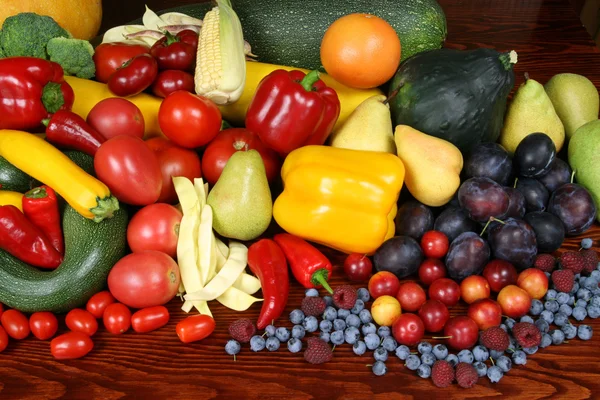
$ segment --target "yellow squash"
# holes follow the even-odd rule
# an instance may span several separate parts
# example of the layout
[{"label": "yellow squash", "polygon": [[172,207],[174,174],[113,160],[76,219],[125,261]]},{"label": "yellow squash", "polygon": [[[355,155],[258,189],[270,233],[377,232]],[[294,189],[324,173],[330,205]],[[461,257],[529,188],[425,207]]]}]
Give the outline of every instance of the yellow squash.
[{"label": "yellow squash", "polygon": [[64,154],[47,142],[36,136],[25,132],[12,130],[0,130],[0,155],[20,170],[52,188],[59,194],[79,213],[83,216],[98,222],[106,218],[110,218],[119,207],[118,200],[110,194],[108,187],[102,182],[88,174]]},{"label": "yellow squash", "polygon": [[293,151],[286,158],[281,171],[284,186],[284,190],[274,203],[273,215],[277,223],[286,231],[310,241],[316,242],[346,253],[372,254],[383,242],[394,235],[398,196],[402,187],[405,171],[402,161],[396,156],[390,153],[344,149],[325,146],[306,146]]},{"label": "yellow squash", "polygon": [[0,190],[0,206],[7,205],[12,205],[16,207],[22,211],[22,202],[23,194],[18,192],[2,190]]}]

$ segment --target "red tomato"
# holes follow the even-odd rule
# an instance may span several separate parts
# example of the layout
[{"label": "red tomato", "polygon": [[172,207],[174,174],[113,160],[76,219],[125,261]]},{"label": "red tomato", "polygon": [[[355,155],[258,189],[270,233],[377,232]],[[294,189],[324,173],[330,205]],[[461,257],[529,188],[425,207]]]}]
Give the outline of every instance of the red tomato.
[{"label": "red tomato", "polygon": [[176,254],[179,228],[182,217],[182,213],[176,207],[163,203],[157,203],[145,207],[140,210],[134,215],[129,224],[127,230],[127,240],[130,248],[134,253],[149,250],[159,251],[165,253],[171,257],[176,259]]},{"label": "red tomato", "polygon": [[89,336],[93,336],[97,332],[98,328],[98,324],[94,315],[87,311],[82,309],[77,308],[72,310],[67,314],[65,318],[65,322],[67,326],[71,331],[84,333]]},{"label": "red tomato", "polygon": [[110,291],[117,300],[133,308],[143,308],[166,304],[177,294],[180,282],[179,268],[176,262],[166,254],[158,251],[144,251],[130,254],[119,260],[111,270],[108,277],[108,286]]},{"label": "red tomato", "polygon": [[116,196],[118,200],[131,205],[146,205],[154,203],[158,200],[162,187],[162,175],[157,158],[141,138],[129,136],[119,136],[108,140],[100,146],[94,158],[94,167],[98,178],[108,186],[112,194]]},{"label": "red tomato", "polygon": [[129,100],[121,98],[108,98],[97,103],[90,111],[85,121],[98,131],[102,136],[108,140],[115,136],[128,135],[143,138],[145,130],[145,123],[143,115],[138,107]]},{"label": "red tomato", "polygon": [[15,309],[11,309],[5,311],[0,318],[0,320],[6,332],[11,338],[19,340],[24,339],[30,334],[30,330],[28,318],[21,312]]},{"label": "red tomato", "polygon": [[159,72],[152,86],[152,91],[155,96],[165,98],[172,93],[179,90],[184,90],[190,92],[194,92],[194,79],[193,75],[187,72],[179,70],[164,70],[166,71]]},{"label": "red tomato", "polygon": [[236,151],[253,149],[259,152],[264,163],[268,181],[271,182],[280,175],[281,161],[279,155],[274,151],[266,147],[255,133],[249,130],[242,128],[230,128],[219,132],[215,138],[211,141],[204,151],[202,159],[202,169],[204,174],[204,178],[213,186],[220,176],[228,160]]},{"label": "red tomato", "polygon": [[4,304],[0,303],[0,318],[1,316],[2,315],[4,310],[3,305]]},{"label": "red tomato", "polygon": [[160,137],[156,137],[145,142],[152,151],[153,151],[157,158],[160,166],[162,177],[162,187],[158,202],[173,204],[179,202],[172,181],[172,177],[185,177],[191,180],[202,177],[201,163],[198,155],[195,151],[178,146],[168,139]]},{"label": "red tomato", "polygon": [[111,304],[116,302],[116,300],[109,291],[102,291],[93,295],[88,301],[86,305],[86,310],[90,313],[96,318],[102,318],[105,310],[107,306]]},{"label": "red tomato", "polygon": [[163,100],[159,109],[158,117],[159,125],[163,133],[171,140],[178,145],[187,148],[196,148],[204,145],[213,140],[220,130],[222,119],[221,114],[215,103],[204,97],[193,94],[186,91],[177,91],[172,93]]},{"label": "red tomato", "polygon": [[131,324],[134,331],[138,333],[144,333],[156,330],[162,327],[168,323],[170,316],[167,308],[163,306],[157,306],[153,307],[145,308],[133,313],[131,320]]},{"label": "red tomato", "polygon": [[104,43],[95,48],[93,59],[96,67],[95,78],[98,82],[107,83],[112,74],[127,61],[140,54],[149,53],[150,47],[144,44],[134,44],[120,43]]},{"label": "red tomato", "polygon": [[140,54],[131,59],[111,75],[107,84],[109,90],[114,94],[121,97],[132,96],[137,95],[152,85],[158,73],[158,65],[156,59],[149,54]]},{"label": "red tomato", "polygon": [[9,341],[8,335],[2,326],[0,326],[0,352],[2,352],[7,348]]},{"label": "red tomato", "polygon": [[448,238],[444,233],[439,231],[432,230],[425,232],[421,239],[421,247],[426,258],[443,258],[448,251],[449,247],[449,242]]},{"label": "red tomato", "polygon": [[201,314],[199,315],[195,315],[188,317],[181,321],[176,326],[176,332],[180,340],[184,343],[189,343],[201,340],[209,336],[214,330],[216,326],[214,319],[207,315]]},{"label": "red tomato", "polygon": [[37,339],[42,340],[47,340],[53,337],[56,333],[58,329],[58,321],[56,317],[53,313],[49,312],[36,312],[31,315],[29,320],[29,324],[31,332]]},{"label": "red tomato", "polygon": [[130,328],[131,324],[131,312],[128,307],[123,304],[119,303],[114,303],[107,306],[103,316],[103,322],[105,327],[107,331],[113,334],[121,334],[126,332]]},{"label": "red tomato", "polygon": [[59,360],[80,358],[88,354],[93,348],[93,342],[89,336],[80,332],[69,332],[56,337],[51,342],[51,353],[54,358]]}]

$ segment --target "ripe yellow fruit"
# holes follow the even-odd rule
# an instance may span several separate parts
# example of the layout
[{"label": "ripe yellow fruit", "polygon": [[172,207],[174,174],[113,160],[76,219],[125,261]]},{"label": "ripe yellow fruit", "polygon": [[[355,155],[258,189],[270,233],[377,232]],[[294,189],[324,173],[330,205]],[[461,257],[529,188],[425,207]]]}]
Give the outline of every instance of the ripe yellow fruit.
[{"label": "ripe yellow fruit", "polygon": [[0,26],[7,17],[23,12],[32,12],[42,15],[47,15],[51,17],[62,27],[71,33],[75,38],[88,40],[96,36],[100,28],[102,17],[102,0],[2,0],[2,7],[0,7]]},{"label": "ripe yellow fruit", "polygon": [[394,322],[401,314],[401,306],[398,300],[394,297],[388,295],[384,295],[377,298],[373,303],[371,307],[371,312],[373,319],[378,325],[383,326],[391,326]]}]

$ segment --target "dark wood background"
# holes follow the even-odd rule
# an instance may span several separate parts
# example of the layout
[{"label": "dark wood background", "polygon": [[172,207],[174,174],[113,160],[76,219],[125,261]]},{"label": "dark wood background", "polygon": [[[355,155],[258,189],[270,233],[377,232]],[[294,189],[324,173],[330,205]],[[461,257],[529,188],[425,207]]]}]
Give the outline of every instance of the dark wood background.
[{"label": "dark wood background", "polygon": [[[0,399],[100,398],[105,399],[138,398],[202,399],[217,398],[260,399],[334,399],[380,399],[439,398],[450,399],[507,397],[513,399],[577,399],[600,398],[600,321],[591,322],[597,334],[592,341],[571,340],[568,344],[547,348],[528,358],[527,365],[514,367],[499,384],[491,384],[484,378],[474,389],[466,390],[455,386],[445,389],[436,389],[429,380],[420,379],[393,355],[388,362],[388,375],[376,378],[366,365],[372,362],[371,356],[356,357],[348,344],[337,348],[332,362],[319,366],[311,366],[303,361],[301,354],[291,354],[287,351],[252,353],[245,346],[235,362],[222,349],[228,337],[227,328],[230,322],[242,316],[255,319],[260,309],[259,303],[244,313],[236,313],[211,303],[217,324],[215,333],[201,343],[185,345],[179,342],[174,332],[175,324],[185,317],[177,300],[168,305],[173,316],[167,326],[154,333],[112,336],[101,329],[94,337],[95,350],[82,360],[59,362],[50,357],[49,343],[30,339],[12,344],[0,357]],[[493,47],[502,50],[516,49],[520,57],[515,69],[518,85],[523,81],[522,74],[527,71],[532,78],[544,82],[556,73],[569,72],[585,74],[600,88],[600,55],[580,22],[574,7],[566,0],[457,0],[440,0],[447,16],[449,33],[447,45],[456,48]],[[190,0],[105,0],[104,29],[140,17],[146,4],[154,10],[195,2]],[[293,282],[287,312],[300,305],[304,290]],[[594,238],[596,250],[600,241],[600,228],[595,226],[586,236]],[[576,249],[581,238],[570,238],[564,249]],[[333,284],[345,281],[337,264]],[[465,311],[462,305],[451,310],[454,315]],[[290,327],[285,316],[280,323]]]}]

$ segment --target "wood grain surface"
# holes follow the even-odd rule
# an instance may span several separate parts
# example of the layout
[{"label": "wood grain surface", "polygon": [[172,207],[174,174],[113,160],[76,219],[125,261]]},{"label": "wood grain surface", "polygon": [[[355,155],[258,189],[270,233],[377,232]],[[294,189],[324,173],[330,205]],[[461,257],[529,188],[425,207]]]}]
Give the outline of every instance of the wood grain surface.
[{"label": "wood grain surface", "polygon": [[[516,366],[496,385],[483,378],[476,387],[466,390],[454,385],[445,389],[436,389],[430,380],[418,378],[415,373],[407,370],[395,356],[390,357],[387,376],[375,377],[366,365],[373,362],[370,355],[356,357],[348,344],[335,349],[333,361],[320,366],[313,366],[304,362],[301,354],[292,354],[287,351],[252,353],[246,345],[235,361],[222,349],[228,338],[227,328],[230,322],[241,317],[256,319],[260,310],[260,303],[243,313],[231,312],[213,301],[211,305],[217,324],[215,334],[199,343],[188,345],[181,344],[175,334],[175,324],[185,317],[177,299],[168,304],[172,315],[169,325],[153,333],[110,335],[102,329],[94,336],[95,349],[82,360],[59,362],[50,357],[49,343],[30,339],[12,343],[0,357],[0,399],[53,399],[57,398],[106,399],[204,399],[221,398],[244,399],[433,399],[498,398],[502,396],[513,399],[600,399],[600,320],[589,321],[597,333],[591,341],[572,340],[568,343],[543,349],[529,358],[526,366]],[[518,85],[523,81],[523,73],[527,71],[532,78],[544,82],[556,73],[569,72],[585,74],[600,88],[600,55],[568,0],[453,0],[440,0],[448,19],[448,47],[459,48],[491,47],[501,50],[517,50],[519,61],[515,68]],[[138,0],[104,0],[105,8],[104,28],[124,23],[141,15],[144,3],[156,10],[190,3],[194,1]],[[298,307],[305,292],[298,284],[292,283],[287,312]],[[333,286],[344,282],[338,255],[330,254],[336,263]],[[593,238],[597,251],[600,241],[600,228],[596,225],[584,236]],[[577,249],[581,237],[568,239],[563,249]],[[465,307],[461,305],[451,309],[453,315],[464,313]],[[284,316],[278,324],[292,327]]]}]

